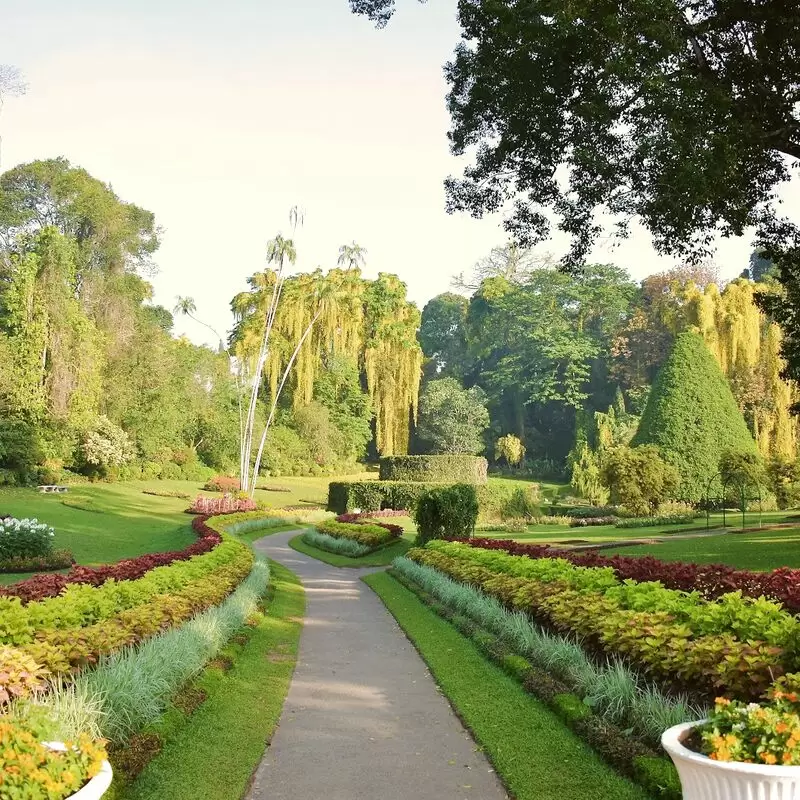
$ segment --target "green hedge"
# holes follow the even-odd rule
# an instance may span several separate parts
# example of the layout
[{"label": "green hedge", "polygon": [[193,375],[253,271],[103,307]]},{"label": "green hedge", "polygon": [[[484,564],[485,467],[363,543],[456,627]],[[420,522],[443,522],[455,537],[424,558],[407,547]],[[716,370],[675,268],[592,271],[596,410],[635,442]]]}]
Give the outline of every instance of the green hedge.
[{"label": "green hedge", "polygon": [[327,509],[337,514],[342,514],[357,508],[363,511],[377,511],[383,508],[402,510],[410,510],[414,508],[418,499],[423,492],[439,484],[392,481],[354,481],[350,482],[330,482]]},{"label": "green hedge", "polygon": [[484,458],[470,455],[401,455],[382,458],[380,462],[380,481],[408,482],[459,483],[484,484],[487,482],[488,461]]}]

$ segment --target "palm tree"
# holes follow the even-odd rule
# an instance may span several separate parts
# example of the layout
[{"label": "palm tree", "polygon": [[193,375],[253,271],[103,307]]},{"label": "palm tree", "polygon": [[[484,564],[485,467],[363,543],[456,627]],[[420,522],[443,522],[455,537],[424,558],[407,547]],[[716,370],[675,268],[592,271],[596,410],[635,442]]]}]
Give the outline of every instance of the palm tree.
[{"label": "palm tree", "polygon": [[359,266],[363,266],[366,262],[365,261],[367,250],[362,247],[354,241],[349,245],[342,245],[339,249],[339,256],[337,262],[338,265],[345,266],[349,269],[353,269]]}]

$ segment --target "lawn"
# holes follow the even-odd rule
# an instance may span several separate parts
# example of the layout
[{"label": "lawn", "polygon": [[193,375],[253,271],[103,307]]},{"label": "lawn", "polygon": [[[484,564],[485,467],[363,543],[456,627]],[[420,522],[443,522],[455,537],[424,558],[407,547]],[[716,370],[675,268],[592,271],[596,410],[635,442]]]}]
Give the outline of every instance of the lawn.
[{"label": "lawn", "polygon": [[548,709],[531,696],[514,680],[485,658],[469,640],[426,606],[411,592],[384,572],[368,576],[364,580],[380,597],[419,651],[442,690],[493,764],[512,796],[520,800],[622,800],[647,798],[645,793],[607,766],[594,751],[582,742]]},{"label": "lawn", "polygon": [[602,552],[608,555],[617,553],[634,556],[651,555],[664,560],[703,563],[724,563],[741,569],[768,570],[784,567],[800,568],[800,527],[792,529],[745,533],[734,532],[706,537],[666,541],[660,543],[608,549]]},{"label": "lawn", "polygon": [[[89,483],[70,486],[66,495],[41,494],[35,489],[0,489],[0,514],[22,517],[35,517],[55,528],[55,547],[71,550],[79,564],[92,565],[113,562],[151,552],[159,552],[184,548],[195,539],[190,527],[191,517],[183,513],[189,504],[187,499],[144,494],[143,490],[162,492],[180,492],[193,496],[201,492],[201,483],[186,481],[140,481],[124,483]],[[289,490],[285,492],[257,490],[256,499],[274,507],[325,504],[330,478],[288,478],[262,479],[259,484]],[[29,576],[28,574],[0,574],[0,584],[9,584]]]}]

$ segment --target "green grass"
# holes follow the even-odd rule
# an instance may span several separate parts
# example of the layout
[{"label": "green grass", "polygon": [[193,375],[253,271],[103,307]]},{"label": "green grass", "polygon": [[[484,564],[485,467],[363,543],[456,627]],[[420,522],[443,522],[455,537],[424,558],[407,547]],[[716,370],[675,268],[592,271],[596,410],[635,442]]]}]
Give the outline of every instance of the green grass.
[{"label": "green grass", "polygon": [[328,552],[307,544],[303,539],[302,534],[289,540],[289,546],[299,552],[336,567],[368,567],[389,565],[397,557],[405,554],[413,544],[412,539],[404,537],[381,549],[360,558],[353,558]]},{"label": "green grass", "polygon": [[305,606],[304,592],[296,575],[274,562],[270,562],[274,592],[267,614],[249,640],[236,655],[233,666],[228,672],[213,668],[207,670],[195,685],[207,692],[207,700],[189,717],[174,709],[165,718],[159,728],[166,740],[162,751],[144,770],[131,786],[115,795],[115,800],[228,800],[242,797],[278,722],[294,669]]},{"label": "green grass", "polygon": [[724,563],[741,569],[770,570],[782,567],[800,568],[800,528],[750,533],[730,533],[694,539],[670,540],[655,544],[641,545],[604,550],[603,554],[620,554],[636,556],[651,555],[664,560],[703,563]]},{"label": "green grass", "polygon": [[[36,489],[5,489],[0,492],[0,512],[19,517],[35,517],[55,528],[54,547],[70,550],[80,564],[95,565],[138,556],[147,553],[182,549],[196,539],[190,527],[191,518],[182,512],[188,503],[184,500],[144,495],[135,484],[87,484],[70,488],[67,496],[72,501],[86,501],[90,511],[66,506],[61,502],[64,496],[39,494]],[[17,574],[0,574],[0,583],[11,583],[28,576]]]},{"label": "green grass", "polygon": [[631,798],[646,798],[644,792],[616,773],[564,726],[555,715],[525,692],[519,684],[483,657],[471,642],[427,607],[411,592],[386,573],[377,573],[363,579],[378,594],[426,661],[442,690],[489,757],[511,793],[518,800],[627,800]]}]

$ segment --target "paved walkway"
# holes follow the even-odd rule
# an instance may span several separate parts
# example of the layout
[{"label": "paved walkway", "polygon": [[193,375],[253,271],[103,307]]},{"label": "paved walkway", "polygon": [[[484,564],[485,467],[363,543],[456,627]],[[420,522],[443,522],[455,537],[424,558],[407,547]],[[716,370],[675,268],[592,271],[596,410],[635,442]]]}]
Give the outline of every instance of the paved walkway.
[{"label": "paved walkway", "polygon": [[275,735],[256,774],[247,800],[504,800],[506,793],[489,764],[437,688],[423,661],[377,596],[359,578],[375,570],[332,567],[290,549],[287,543],[297,532],[270,535],[254,543],[257,550],[299,574],[305,588],[307,607],[297,666]]}]

